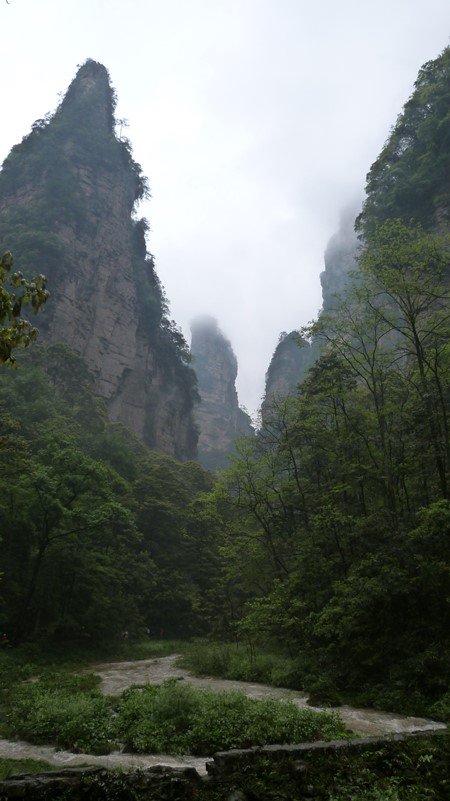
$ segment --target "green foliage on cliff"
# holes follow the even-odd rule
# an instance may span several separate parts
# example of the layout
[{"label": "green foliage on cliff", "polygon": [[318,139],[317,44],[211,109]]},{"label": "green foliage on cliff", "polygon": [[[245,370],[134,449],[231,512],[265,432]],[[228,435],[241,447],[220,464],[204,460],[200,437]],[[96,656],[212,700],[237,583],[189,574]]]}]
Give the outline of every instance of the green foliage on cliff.
[{"label": "green foliage on cliff", "polygon": [[382,222],[390,218],[402,218],[405,223],[412,219],[431,227],[448,224],[450,202],[448,177],[450,172],[450,50],[448,46],[438,58],[425,64],[420,71],[411,97],[406,104],[393,129],[379,157],[373,165],[367,177],[367,197],[359,222],[359,227],[366,239],[377,222]]},{"label": "green foliage on cliff", "polygon": [[28,346],[37,336],[37,329],[32,326],[30,322],[21,317],[22,311],[25,306],[30,305],[35,313],[47,301],[48,293],[45,287],[45,278],[41,275],[36,275],[33,281],[27,281],[20,272],[12,272],[13,261],[11,253],[7,252],[0,259],[0,364],[9,363],[14,363],[14,357],[11,351],[20,346]]},{"label": "green foliage on cliff", "polygon": [[280,334],[279,340],[266,374],[266,398],[265,405],[270,404],[270,397],[291,394],[301,382],[314,362],[314,353],[308,341],[304,340],[296,330],[289,333],[284,332]]},{"label": "green foliage on cliff", "polygon": [[100,167],[109,170],[121,169],[129,184],[131,205],[148,194],[148,186],[140,166],[132,157],[130,141],[116,137],[114,129],[115,92],[111,87],[108,71],[100,64],[89,59],[79,70],[54,114],[48,114],[42,119],[36,120],[30,133],[24,137],[21,143],[13,147],[9,155],[4,161],[0,175],[0,194],[13,194],[25,184],[29,187],[40,185],[42,193],[40,199],[45,220],[62,220],[67,214],[69,220],[80,224],[87,223],[83,218],[84,207],[79,183],[80,173],[88,178],[90,170],[95,174]]},{"label": "green foliage on cliff", "polygon": [[[71,267],[70,253],[62,235],[70,227],[75,234],[88,230],[95,234],[97,215],[101,214],[104,198],[96,185],[95,177],[101,172],[111,175],[119,173],[124,184],[128,187],[130,213],[134,202],[148,191],[140,167],[132,158],[129,144],[116,138],[114,131],[114,94],[110,86],[108,73],[102,65],[89,60],[79,71],[55,113],[35,122],[30,133],[10,153],[3,163],[0,175],[0,197],[7,201],[0,217],[0,241],[3,247],[12,251],[23,270],[28,270],[33,263],[42,267],[54,288]],[[88,207],[82,181],[89,181],[92,186]]]}]

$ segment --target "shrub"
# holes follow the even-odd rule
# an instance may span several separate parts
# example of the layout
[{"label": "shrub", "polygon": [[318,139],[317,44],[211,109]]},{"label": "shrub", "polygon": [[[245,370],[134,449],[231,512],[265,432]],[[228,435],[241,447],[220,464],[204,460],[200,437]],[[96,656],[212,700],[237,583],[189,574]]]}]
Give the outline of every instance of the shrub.
[{"label": "shrub", "polygon": [[265,683],[280,687],[296,689],[302,689],[304,685],[304,674],[300,661],[282,654],[274,652],[251,652],[245,645],[228,643],[214,644],[206,642],[200,642],[189,646],[181,661],[183,665],[198,675],[209,675],[234,680]]},{"label": "shrub", "polygon": [[430,714],[431,714],[438,719],[450,723],[450,690],[441,696],[441,698],[430,707]]},{"label": "shrub", "polygon": [[308,684],[308,689],[309,695],[308,700],[308,704],[312,706],[326,706],[333,707],[340,706],[342,702],[339,692],[334,683],[325,678],[321,678]]},{"label": "shrub", "polygon": [[148,685],[142,688],[130,688],[124,692],[118,707],[118,716],[115,724],[118,737],[129,749],[140,752],[164,752],[181,753],[185,751],[186,732],[195,713],[196,698],[194,690],[190,686],[170,680],[159,687]]},{"label": "shrub", "polygon": [[113,749],[110,701],[92,687],[98,682],[97,677],[89,675],[79,677],[51,674],[34,683],[22,685],[11,692],[7,705],[8,710],[5,718],[4,731],[7,735],[18,735],[33,743],[53,743],[61,747],[96,753],[107,753]]},{"label": "shrub", "polygon": [[140,752],[164,751],[174,753],[210,754],[217,750],[273,743],[299,742],[317,739],[329,739],[346,736],[346,730],[338,717],[331,714],[298,709],[293,702],[250,699],[240,692],[215,693],[196,689],[186,684],[170,680],[159,687],[133,688],[125,692],[119,705],[116,726],[117,736],[129,749]]}]

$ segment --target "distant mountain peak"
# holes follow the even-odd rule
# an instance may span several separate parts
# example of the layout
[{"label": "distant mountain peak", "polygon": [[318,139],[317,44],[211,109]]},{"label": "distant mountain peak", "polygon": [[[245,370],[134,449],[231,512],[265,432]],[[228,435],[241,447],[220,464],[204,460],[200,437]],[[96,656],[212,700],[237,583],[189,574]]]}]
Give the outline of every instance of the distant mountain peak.
[{"label": "distant mountain peak", "polygon": [[233,450],[235,438],[240,434],[253,435],[254,431],[249,417],[245,411],[239,407],[238,397],[235,384],[238,368],[237,360],[230,342],[220,329],[214,317],[204,315],[195,319],[191,325],[192,337],[191,352],[193,359],[193,365],[198,381],[198,389],[201,401],[196,410],[195,415],[199,430],[199,442],[198,446],[199,460],[207,469],[215,469],[226,466],[228,458]]},{"label": "distant mountain peak", "polygon": [[89,58],[84,64],[80,66],[65,95],[57,111],[56,118],[63,117],[67,114],[71,116],[77,115],[79,124],[88,123],[97,127],[101,127],[112,133],[114,129],[114,113],[116,102],[115,92],[111,84],[109,73],[104,65]]}]

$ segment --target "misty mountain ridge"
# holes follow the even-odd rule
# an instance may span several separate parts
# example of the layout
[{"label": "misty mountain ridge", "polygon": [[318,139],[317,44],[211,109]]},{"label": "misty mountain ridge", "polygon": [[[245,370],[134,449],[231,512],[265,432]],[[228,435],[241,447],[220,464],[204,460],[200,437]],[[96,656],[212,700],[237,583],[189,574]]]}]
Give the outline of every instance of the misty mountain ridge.
[{"label": "misty mountain ridge", "polygon": [[[352,203],[342,211],[338,231],[330,238],[324,253],[325,268],[320,277],[322,289],[322,312],[330,312],[335,308],[340,297],[344,296],[352,273],[358,270],[358,255],[376,225],[391,219],[400,219],[406,224],[421,224],[425,230],[447,233],[449,229],[450,202],[448,177],[450,172],[450,91],[448,78],[450,70],[450,48],[446,48],[438,58],[425,64],[419,72],[414,91],[401,112],[380,154],[367,173],[366,195],[362,207]],[[320,343],[313,341],[307,348],[296,330],[287,335],[283,335],[273,354],[267,374],[262,410],[266,413],[272,399],[284,397],[303,381],[309,369],[320,356]],[[296,341],[302,345],[296,355],[292,348]],[[292,355],[287,358],[288,349]]]},{"label": "misty mountain ridge", "polygon": [[[236,392],[237,359],[214,319],[194,322],[191,352],[174,322],[169,319],[167,302],[146,243],[147,221],[135,218],[136,203],[147,194],[147,182],[132,155],[130,142],[115,135],[115,96],[106,67],[90,59],[79,70],[54,114],[34,123],[32,130],[5,160],[0,176],[0,247],[13,252],[17,266],[26,273],[37,271],[47,274],[51,295],[40,321],[40,342],[66,344],[83,357],[94,381],[94,390],[105,402],[110,418],[126,424],[146,446],[183,460],[196,457],[198,437],[201,463],[214,469],[225,465],[237,434],[252,435],[251,421],[239,405]],[[344,292],[350,275],[356,268],[359,242],[376,222],[395,215],[407,220],[410,213],[426,228],[446,230],[448,223],[448,192],[444,178],[447,161],[445,127],[448,94],[443,76],[448,66],[448,50],[421,70],[414,90],[380,155],[368,174],[367,194],[362,210],[351,207],[342,214],[340,226],[327,245],[321,279],[324,313],[332,309],[335,298]],[[295,331],[281,336],[268,369],[262,411],[264,417],[272,400],[293,392],[321,352],[316,342],[308,343]],[[424,172],[429,152],[434,154],[432,168]]]}]

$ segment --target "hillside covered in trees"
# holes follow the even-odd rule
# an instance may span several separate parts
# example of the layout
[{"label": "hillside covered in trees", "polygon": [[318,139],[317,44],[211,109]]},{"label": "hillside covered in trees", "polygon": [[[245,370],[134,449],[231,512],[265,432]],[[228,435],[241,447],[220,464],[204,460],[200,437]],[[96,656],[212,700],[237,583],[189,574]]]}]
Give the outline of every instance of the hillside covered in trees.
[{"label": "hillside covered in trees", "polygon": [[449,85],[450,53],[449,49],[421,69],[414,91],[378,159],[368,174],[367,198],[357,224],[362,237],[357,266],[344,291],[303,334],[321,343],[321,355],[295,393],[275,402],[255,441],[242,443],[240,457],[214,490],[228,511],[224,518],[228,535],[224,573],[234,588],[235,626],[249,637],[282,644],[298,655],[300,674],[321,677],[337,689],[358,691],[373,702],[419,708],[425,699],[436,701],[448,690],[450,620],[448,616],[450,511],[448,489],[450,463],[448,414],[449,362],[448,258],[449,254],[447,181],[449,170]]}]

